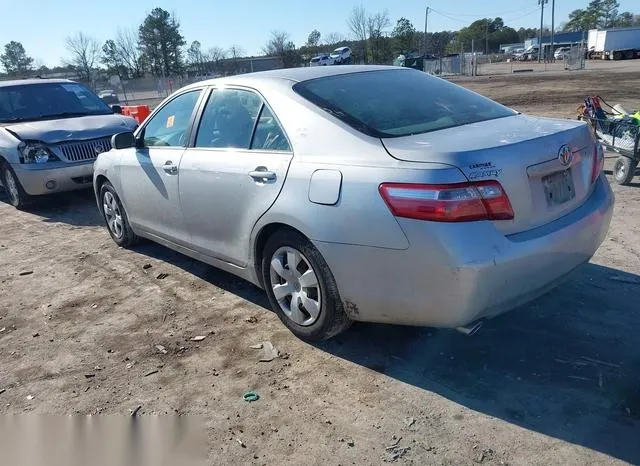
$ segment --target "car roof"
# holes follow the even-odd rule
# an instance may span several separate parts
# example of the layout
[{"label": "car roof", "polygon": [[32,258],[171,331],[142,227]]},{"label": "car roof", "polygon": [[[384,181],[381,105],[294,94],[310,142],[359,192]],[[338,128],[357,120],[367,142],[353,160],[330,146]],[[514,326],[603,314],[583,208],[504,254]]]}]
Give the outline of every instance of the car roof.
[{"label": "car roof", "polygon": [[400,70],[407,71],[407,68],[382,65],[345,65],[341,66],[319,67],[310,67],[290,68],[258,72],[201,81],[197,82],[185,87],[186,88],[196,88],[205,85],[211,85],[236,84],[240,85],[247,84],[254,85],[266,80],[286,80],[294,82],[302,82],[314,79],[346,74],[376,71],[391,70]]},{"label": "car roof", "polygon": [[22,79],[16,80],[0,81],[0,87],[16,86],[23,85],[35,85],[49,83],[74,83],[76,82],[66,79],[44,79],[36,78],[34,79]]}]

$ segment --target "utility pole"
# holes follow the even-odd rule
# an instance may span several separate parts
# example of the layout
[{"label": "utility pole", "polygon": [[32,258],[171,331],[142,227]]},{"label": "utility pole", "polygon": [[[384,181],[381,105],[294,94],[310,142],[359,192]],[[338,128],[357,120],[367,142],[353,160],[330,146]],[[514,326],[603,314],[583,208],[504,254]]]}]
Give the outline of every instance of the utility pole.
[{"label": "utility pole", "polygon": [[549,1],[547,0],[538,0],[538,4],[541,5],[541,18],[540,23],[539,42],[538,46],[539,50],[538,55],[538,63],[540,63],[542,58],[543,50],[542,39],[543,27],[544,9],[544,5]]},{"label": "utility pole", "polygon": [[552,60],[555,61],[554,49],[555,35],[555,0],[552,0],[552,7],[551,38],[551,46],[550,51]]},{"label": "utility pole", "polygon": [[424,38],[424,50],[423,57],[426,56],[427,52],[427,40],[428,22],[429,8],[427,5],[426,10],[425,19]]}]

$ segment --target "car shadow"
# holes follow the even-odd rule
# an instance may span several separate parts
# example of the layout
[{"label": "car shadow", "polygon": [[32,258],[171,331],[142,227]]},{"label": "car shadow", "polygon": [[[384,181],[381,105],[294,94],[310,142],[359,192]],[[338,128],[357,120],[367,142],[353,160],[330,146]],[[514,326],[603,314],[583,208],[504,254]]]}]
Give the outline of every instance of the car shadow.
[{"label": "car shadow", "polygon": [[[24,210],[29,213],[41,217],[43,222],[52,223],[65,223],[74,226],[92,226],[103,225],[104,221],[100,212],[97,207],[94,193],[92,189],[82,189],[84,190],[73,191],[36,197]],[[9,203],[8,198],[5,192],[0,187],[0,202]]]},{"label": "car shadow", "polygon": [[[557,289],[528,305],[487,322],[477,334],[467,337],[453,330],[357,323],[348,331],[328,341],[313,344],[319,349],[425,391],[433,392],[468,408],[545,435],[592,449],[633,464],[640,464],[640,336],[640,276],[593,264],[587,264],[579,269]],[[270,311],[266,293],[250,283],[154,243],[146,242],[136,247],[137,252],[172,264],[212,284]]]},{"label": "car shadow", "polygon": [[189,273],[218,287],[225,291],[236,295],[271,312],[271,310],[268,299],[264,291],[252,284],[231,274],[189,257],[165,247],[150,241],[143,241],[134,247],[135,251],[146,256],[163,261],[180,268]]},{"label": "car shadow", "polygon": [[487,322],[480,332],[470,337],[448,330],[365,324],[354,325],[351,331],[315,346],[332,354],[421,389],[436,393],[469,408],[543,434],[592,449],[633,464],[640,463],[640,355],[640,276],[588,263],[578,270],[559,288],[529,305]]}]

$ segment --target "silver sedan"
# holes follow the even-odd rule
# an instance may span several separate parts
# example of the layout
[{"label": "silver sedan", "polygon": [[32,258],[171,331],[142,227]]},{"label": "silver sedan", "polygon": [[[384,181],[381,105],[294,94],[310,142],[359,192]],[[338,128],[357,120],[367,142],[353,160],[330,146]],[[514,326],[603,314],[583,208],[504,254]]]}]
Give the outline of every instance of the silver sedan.
[{"label": "silver sedan", "polygon": [[466,333],[474,332],[481,322],[530,301],[550,289],[594,254],[607,233],[615,199],[602,171],[603,151],[583,122],[528,117],[453,84],[408,68],[347,66],[289,69],[204,81],[185,87],[166,99],[136,132],[115,135],[111,152],[101,154],[95,163],[94,186],[99,205],[115,243],[128,248],[142,236],[246,279],[265,289],[274,310],[289,329],[303,339],[325,339],[344,331],[353,320],[457,328]]}]

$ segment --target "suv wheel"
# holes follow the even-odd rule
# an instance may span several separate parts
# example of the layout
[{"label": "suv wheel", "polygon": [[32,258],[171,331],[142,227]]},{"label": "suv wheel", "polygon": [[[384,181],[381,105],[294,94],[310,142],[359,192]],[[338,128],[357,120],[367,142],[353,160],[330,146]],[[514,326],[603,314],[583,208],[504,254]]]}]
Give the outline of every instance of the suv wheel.
[{"label": "suv wheel", "polygon": [[2,178],[2,182],[8,195],[10,204],[18,209],[22,209],[28,204],[30,197],[23,189],[13,170],[9,164],[5,163],[0,166],[0,175]]}]

